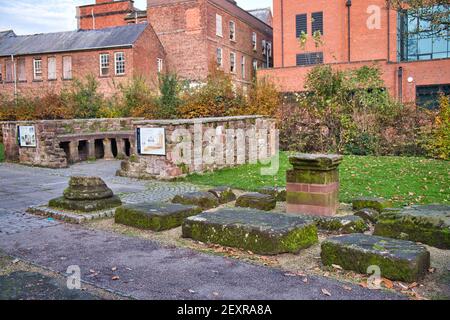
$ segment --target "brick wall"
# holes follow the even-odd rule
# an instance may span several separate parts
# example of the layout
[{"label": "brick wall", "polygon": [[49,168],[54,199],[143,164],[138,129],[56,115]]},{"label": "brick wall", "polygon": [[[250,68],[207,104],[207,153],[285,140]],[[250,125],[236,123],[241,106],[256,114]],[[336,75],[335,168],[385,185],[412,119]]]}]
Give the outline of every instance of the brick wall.
[{"label": "brick wall", "polygon": [[[92,29],[100,29],[109,27],[126,25],[127,23],[125,19],[126,15],[133,11],[133,2],[129,0],[120,1],[106,0],[97,0],[95,4],[78,7],[77,17],[78,19],[79,29],[87,30]],[[91,18],[94,14],[95,19]]]},{"label": "brick wall", "polygon": [[[236,52],[237,56],[236,62],[237,72],[233,77],[236,81],[250,81],[252,73],[252,60],[257,58],[261,66],[264,59],[262,54],[261,41],[265,39],[272,42],[271,28],[259,22],[255,22],[254,18],[235,6],[221,7],[227,1],[185,0],[173,0],[169,1],[153,0],[148,0],[148,19],[161,41],[166,51],[169,70],[175,72],[182,78],[197,81],[203,81],[209,74],[211,66],[215,65],[217,47],[223,47],[223,70],[229,74],[230,66],[230,51]],[[223,23],[223,37],[216,37],[216,13],[222,15]],[[236,22],[236,42],[230,41],[229,36],[229,20]],[[254,53],[251,42],[252,34],[255,30],[258,35],[258,50]],[[242,80],[241,67],[241,61],[242,55],[246,55],[246,77]]]},{"label": "brick wall", "polygon": [[[215,66],[217,56],[215,51],[220,47],[223,51],[223,69],[226,73],[230,73],[230,64],[231,66],[230,56],[231,52],[236,53],[236,71],[233,75],[233,79],[238,82],[245,84],[249,84],[255,75],[253,69],[253,59],[257,60],[260,69],[266,61],[266,57],[263,53],[262,46],[262,41],[272,42],[272,36],[270,32],[262,32],[260,28],[264,29],[263,25],[255,26],[250,24],[239,17],[213,3],[209,3],[207,7],[207,33],[209,57],[208,66]],[[216,14],[222,16],[223,36],[220,37],[216,35]],[[234,21],[236,33],[235,40],[230,40],[230,21]],[[253,31],[257,34],[257,49],[253,51],[252,38]],[[244,56],[245,58],[245,76],[243,76],[241,63]]]},{"label": "brick wall", "polygon": [[[275,120],[264,118],[260,116],[242,116],[238,117],[211,118],[183,120],[156,120],[134,121],[134,128],[164,128],[166,139],[166,155],[162,156],[137,154],[122,163],[121,170],[117,173],[122,176],[145,179],[154,178],[171,179],[188,173],[209,171],[224,167],[230,167],[236,165],[238,157],[238,148],[244,148],[245,152],[239,154],[244,155],[240,159],[241,163],[248,163],[254,160],[247,153],[252,148],[259,150],[266,158],[275,154]],[[209,139],[223,142],[222,149],[215,147],[213,154],[222,154],[225,163],[214,162],[209,164],[202,160],[202,155],[206,154],[205,148],[210,144]],[[253,141],[246,136],[247,130],[255,130],[259,133],[261,129],[266,129],[265,140],[263,134]],[[242,141],[234,135],[231,139],[226,138],[228,129],[242,130]],[[188,149],[180,148],[180,142],[188,143]],[[182,152],[185,157],[182,162],[176,161]],[[206,131],[211,128],[214,136],[207,136]],[[233,159],[233,163],[226,163],[225,159]],[[181,133],[188,133],[189,136],[176,134]]]},{"label": "brick wall", "polygon": [[[382,77],[388,90],[393,97],[398,97],[399,88],[398,73],[398,68],[402,66],[403,70],[402,85],[403,97],[402,101],[407,103],[416,101],[416,86],[450,83],[450,59],[443,59],[441,60],[422,61],[398,63],[389,63],[385,60],[334,64],[332,66],[337,69],[345,69],[358,68],[367,65],[373,65],[379,67],[382,73]],[[268,70],[262,70],[258,71],[258,77],[263,78],[268,78],[273,81],[281,92],[299,92],[304,90],[306,76],[313,67],[290,67],[286,68],[276,68]],[[411,76],[412,82],[407,81]]]},{"label": "brick wall", "polygon": [[[274,19],[275,67],[288,67],[296,65],[296,54],[321,51],[324,55],[324,63],[335,63],[348,62],[348,13],[345,0],[330,1],[326,0],[300,1],[274,0]],[[396,61],[396,47],[397,15],[396,11],[387,9],[385,0],[365,0],[361,1],[353,1],[350,10],[350,61],[363,61],[384,59],[388,60],[388,45],[389,47],[389,60]],[[324,44],[317,47],[311,37],[311,26],[312,20],[311,14],[315,12],[323,12],[324,23],[322,40]],[[301,47],[296,36],[296,18],[297,14],[307,14],[307,29],[309,38],[304,49]],[[379,9],[380,25],[372,27],[369,22],[371,16]]]}]

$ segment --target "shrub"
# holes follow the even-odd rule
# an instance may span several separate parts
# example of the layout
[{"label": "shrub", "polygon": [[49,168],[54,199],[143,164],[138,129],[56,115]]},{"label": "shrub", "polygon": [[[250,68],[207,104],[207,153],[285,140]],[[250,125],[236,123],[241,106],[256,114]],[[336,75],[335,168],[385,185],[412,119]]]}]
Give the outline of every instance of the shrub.
[{"label": "shrub", "polygon": [[103,103],[103,96],[98,93],[98,82],[94,75],[89,75],[84,79],[74,79],[71,88],[67,90],[63,90],[61,94],[63,99],[68,107],[74,110],[74,117],[82,119],[89,118],[96,118]]},{"label": "shrub", "polygon": [[165,119],[176,118],[178,117],[178,110],[181,104],[182,104],[182,100],[180,96],[183,89],[184,85],[178,78],[176,74],[169,74],[165,75],[161,74],[159,77],[159,87],[160,95],[157,100],[158,108],[157,117]]},{"label": "shrub", "polygon": [[234,89],[231,77],[220,71],[214,71],[207,79],[206,83],[190,89],[184,92],[183,98],[184,102],[179,109],[180,117],[187,118],[212,117],[216,117],[234,114],[238,113],[238,111],[242,106],[242,101],[244,100],[241,93]]},{"label": "shrub", "polygon": [[307,77],[305,86],[306,92],[292,96],[283,102],[283,106],[279,115],[279,120],[281,131],[281,146],[285,149],[292,149],[307,152],[334,152],[348,154],[370,155],[391,154],[406,151],[416,154],[421,152],[416,139],[418,113],[392,99],[384,88],[384,84],[379,69],[375,66],[365,66],[359,69],[343,71],[333,70],[331,66],[319,66],[312,69]]},{"label": "shrub", "polygon": [[111,106],[113,110],[119,106],[120,106],[119,116],[124,117],[132,116],[137,117],[154,118],[156,115],[156,98],[145,78],[141,77],[135,77],[127,83],[119,86],[121,96],[115,96]]},{"label": "shrub", "polygon": [[425,131],[426,129],[423,130],[423,141],[424,147],[430,157],[439,159],[450,160],[450,97],[445,95],[441,95],[439,103],[439,113],[435,116],[433,126],[432,124],[431,130]]}]

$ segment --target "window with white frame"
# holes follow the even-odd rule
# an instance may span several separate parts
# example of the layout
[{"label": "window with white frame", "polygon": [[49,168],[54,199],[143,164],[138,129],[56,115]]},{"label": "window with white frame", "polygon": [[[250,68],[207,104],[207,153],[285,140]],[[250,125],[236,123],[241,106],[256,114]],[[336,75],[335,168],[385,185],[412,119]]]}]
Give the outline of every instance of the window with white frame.
[{"label": "window with white frame", "polygon": [[161,58],[157,58],[157,67],[158,73],[164,72],[163,71],[163,59]]},{"label": "window with white frame", "polygon": [[236,25],[234,21],[230,21],[229,25],[230,31],[230,39],[231,41],[235,41],[236,39]]},{"label": "window with white frame", "polygon": [[257,36],[256,32],[253,32],[252,35],[252,42],[253,50],[256,51],[257,51]]},{"label": "window with white frame", "polygon": [[124,75],[125,73],[125,56],[123,52],[116,52],[115,55],[115,74],[118,75]]},{"label": "window with white frame", "polygon": [[256,72],[258,69],[258,60],[254,59],[253,60],[253,69],[255,73],[256,73]]},{"label": "window with white frame", "polygon": [[236,71],[236,53],[232,52],[230,54],[230,71],[231,73],[235,73]]},{"label": "window with white frame", "polygon": [[223,35],[223,31],[222,16],[217,14],[216,15],[216,35],[220,37],[224,36]]},{"label": "window with white frame", "polygon": [[42,80],[42,59],[38,58],[37,58],[33,60],[33,70],[34,80]]},{"label": "window with white frame", "polygon": [[262,40],[262,51],[263,55],[266,55],[267,51],[266,40]]},{"label": "window with white frame", "polygon": [[272,43],[270,42],[268,42],[267,47],[267,52],[268,50],[267,55],[270,57],[272,57]]},{"label": "window with white frame", "polygon": [[219,67],[223,67],[223,52],[222,48],[217,48],[217,54],[216,52],[217,60],[217,66]]},{"label": "window with white frame", "polygon": [[48,73],[48,80],[55,80],[57,79],[56,68],[56,57],[49,57],[47,63],[48,63],[47,67]]},{"label": "window with white frame", "polygon": [[70,56],[64,56],[63,59],[63,78],[64,80],[68,80],[72,79],[73,74],[72,73],[72,57]]},{"label": "window with white frame", "polygon": [[110,55],[106,53],[104,53],[99,55],[100,71],[100,76],[107,76],[109,75],[110,65]]},{"label": "window with white frame", "polygon": [[242,79],[245,79],[246,77],[246,60],[245,56],[242,56],[241,63],[241,69]]}]

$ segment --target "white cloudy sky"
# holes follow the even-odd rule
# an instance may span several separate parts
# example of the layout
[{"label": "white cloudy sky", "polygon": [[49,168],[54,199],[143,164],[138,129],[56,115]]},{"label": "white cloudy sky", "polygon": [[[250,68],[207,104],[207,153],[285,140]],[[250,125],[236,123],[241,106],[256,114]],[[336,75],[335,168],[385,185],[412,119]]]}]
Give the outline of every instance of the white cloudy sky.
[{"label": "white cloudy sky", "polygon": [[[71,30],[76,29],[75,12],[75,6],[93,3],[96,0],[0,0],[0,31],[12,29],[18,34],[29,34],[45,32],[53,32]],[[264,7],[268,7],[272,5],[272,0],[237,0],[238,4],[245,9],[250,9]],[[135,6],[141,9],[146,8],[146,0],[135,0]]]}]

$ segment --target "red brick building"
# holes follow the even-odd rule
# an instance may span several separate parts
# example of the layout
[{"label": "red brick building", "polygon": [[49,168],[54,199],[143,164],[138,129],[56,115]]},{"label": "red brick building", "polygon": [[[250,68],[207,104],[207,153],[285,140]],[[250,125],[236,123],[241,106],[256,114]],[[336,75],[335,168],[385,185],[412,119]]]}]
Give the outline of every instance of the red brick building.
[{"label": "red brick building", "polygon": [[[18,93],[33,89],[38,94],[51,89],[58,90],[71,82],[75,78],[82,78],[89,74],[96,75],[100,84],[100,91],[106,94],[112,94],[116,89],[117,84],[138,75],[144,75],[152,83],[156,83],[158,71],[170,71],[193,83],[202,83],[213,69],[220,68],[231,75],[236,85],[245,88],[250,85],[256,74],[257,69],[272,66],[272,15],[269,9],[259,9],[250,13],[237,6],[234,0],[148,0],[148,7],[146,11],[135,8],[132,0],[97,0],[94,4],[77,7],[78,31],[22,36],[16,36],[12,31],[0,32],[0,93]],[[116,72],[117,63],[126,64],[124,72]]]},{"label": "red brick building", "polygon": [[[386,0],[360,0],[356,1],[342,0],[289,1],[285,0],[274,0],[274,69],[258,71],[258,76],[267,77],[275,81],[282,92],[295,92],[304,91],[305,76],[315,64],[330,64],[339,69],[346,69],[375,64],[381,69],[387,89],[395,97],[404,102],[417,102],[421,104],[434,100],[439,92],[450,92],[450,47],[448,35],[439,35],[420,31],[429,27],[425,21],[409,16],[407,12],[398,12],[386,6]],[[323,44],[317,46],[312,38],[312,34],[320,32]],[[302,32],[308,36],[304,48],[299,42]],[[442,11],[446,8],[436,8]]]},{"label": "red brick building", "polygon": [[165,56],[164,50],[158,38],[151,27],[147,23],[143,23],[96,30],[82,30],[67,32],[18,36],[11,31],[0,33],[0,94],[31,93],[38,95],[53,90],[58,91],[65,86],[69,86],[75,78],[81,79],[89,75],[95,76],[99,84],[99,90],[106,95],[114,94],[118,84],[129,80],[136,76],[142,76],[156,84],[158,71],[164,71],[163,63]]},{"label": "red brick building", "polygon": [[84,30],[95,29],[99,29],[117,26],[123,26],[123,25],[147,22],[147,15],[145,10],[140,10],[134,7],[134,1],[130,0],[121,0],[117,1],[109,0],[96,0],[95,4],[86,5],[77,7],[77,17],[78,29]]},{"label": "red brick building", "polygon": [[255,75],[255,69],[268,67],[272,62],[272,27],[236,5],[236,1],[230,0],[148,0],[147,12],[149,21],[162,42],[167,54],[167,62],[169,70],[177,73],[181,77],[196,82],[202,82],[212,70],[210,68],[219,68],[232,75],[235,82],[244,86],[250,84]]}]

